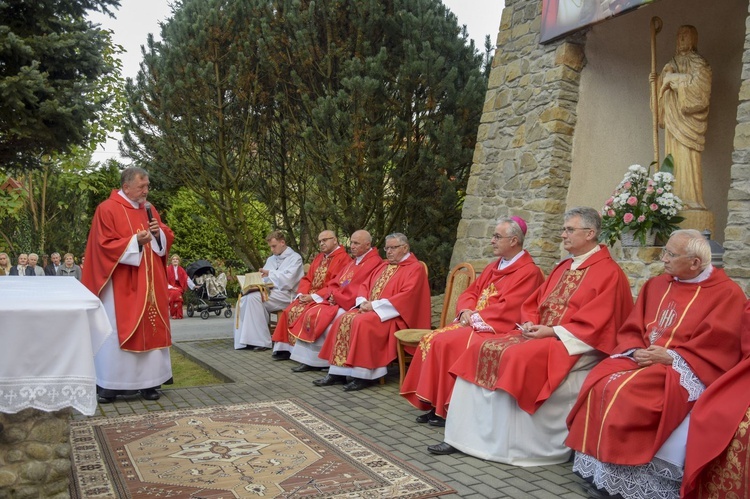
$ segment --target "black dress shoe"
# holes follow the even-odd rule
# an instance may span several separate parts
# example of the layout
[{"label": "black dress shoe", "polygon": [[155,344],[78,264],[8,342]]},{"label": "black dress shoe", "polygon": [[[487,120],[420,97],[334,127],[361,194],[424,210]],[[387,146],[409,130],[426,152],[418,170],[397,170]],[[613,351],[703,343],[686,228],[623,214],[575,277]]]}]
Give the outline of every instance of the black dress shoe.
[{"label": "black dress shoe", "polygon": [[432,419],[436,417],[435,414],[435,410],[434,408],[428,412],[421,415],[415,418],[416,422],[422,424],[427,423]]},{"label": "black dress shoe", "polygon": [[358,391],[367,388],[371,385],[371,381],[358,378],[354,378],[344,385],[343,389],[348,392],[351,391]]},{"label": "black dress shoe", "polygon": [[301,364],[291,369],[291,371],[297,373],[315,371],[321,371],[325,369],[324,367],[318,367],[310,366],[305,364]]},{"label": "black dress shoe", "polygon": [[441,443],[433,445],[428,446],[427,449],[430,453],[440,455],[444,455],[451,454],[457,452],[457,449],[445,442],[441,442]]},{"label": "black dress shoe", "polygon": [[282,361],[289,360],[291,355],[291,352],[287,351],[277,351],[272,354],[272,356],[273,360],[278,361]]},{"label": "black dress shoe", "polygon": [[107,404],[112,403],[114,402],[116,397],[115,396],[107,397],[101,395],[97,395],[97,402],[100,404]]},{"label": "black dress shoe", "polygon": [[144,389],[140,390],[141,396],[142,398],[146,400],[153,401],[157,400],[160,398],[160,394],[158,392],[155,388],[151,388],[147,389]]},{"label": "black dress shoe", "polygon": [[312,382],[315,386],[329,386],[337,384],[346,384],[346,377],[341,375],[326,374],[326,376],[320,379],[316,380]]},{"label": "black dress shoe", "polygon": [[445,419],[439,416],[433,414],[433,418],[429,419],[428,423],[430,426],[439,427],[445,427],[446,421]]},{"label": "black dress shoe", "polygon": [[251,346],[250,349],[257,352],[269,350],[269,348],[268,347],[256,346]]}]

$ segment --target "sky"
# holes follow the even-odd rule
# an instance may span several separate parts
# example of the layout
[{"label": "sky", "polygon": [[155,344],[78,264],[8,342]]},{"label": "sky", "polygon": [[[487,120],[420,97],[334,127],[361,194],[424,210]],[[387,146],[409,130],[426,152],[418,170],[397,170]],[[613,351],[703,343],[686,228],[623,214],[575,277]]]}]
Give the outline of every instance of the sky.
[{"label": "sky", "polygon": [[[96,13],[89,17],[93,22],[101,24],[104,28],[113,30],[113,41],[124,48],[126,52],[121,55],[123,76],[134,78],[138,71],[141,58],[141,46],[146,44],[148,34],[152,32],[157,40],[159,36],[159,23],[172,15],[168,0],[121,0],[121,6],[115,13],[115,19]],[[494,44],[498,32],[504,0],[442,0],[444,4],[457,16],[459,25],[466,25],[469,37],[473,39],[478,50],[482,53],[486,34],[490,36],[491,40]],[[110,158],[120,158],[117,146],[117,139],[109,141],[95,152],[93,161],[104,161]]]}]

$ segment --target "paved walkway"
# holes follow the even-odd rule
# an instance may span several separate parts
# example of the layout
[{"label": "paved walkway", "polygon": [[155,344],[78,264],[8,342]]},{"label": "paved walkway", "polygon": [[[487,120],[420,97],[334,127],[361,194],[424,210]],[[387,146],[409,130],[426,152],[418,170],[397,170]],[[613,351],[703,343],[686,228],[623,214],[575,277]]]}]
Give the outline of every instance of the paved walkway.
[{"label": "paved walkway", "polygon": [[234,350],[231,337],[232,319],[213,316],[206,320],[195,317],[172,322],[175,347],[190,358],[206,366],[228,382],[223,384],[192,388],[171,389],[165,386],[161,400],[149,402],[136,397],[126,399],[118,398],[114,404],[99,406],[99,415],[111,417],[156,411],[295,398],[310,404],[322,413],[363,435],[384,449],[448,484],[458,492],[443,498],[553,498],[576,499],[584,497],[579,485],[581,481],[570,471],[571,463],[542,467],[521,468],[488,462],[458,453],[446,456],[434,456],[426,452],[426,446],[442,440],[443,430],[413,422],[419,413],[398,395],[398,370],[395,365],[390,368],[385,385],[379,385],[357,392],[344,393],[340,385],[329,387],[315,387],[311,382],[325,374],[317,372],[293,373],[289,370],[298,364],[292,361],[273,361],[269,351]]}]

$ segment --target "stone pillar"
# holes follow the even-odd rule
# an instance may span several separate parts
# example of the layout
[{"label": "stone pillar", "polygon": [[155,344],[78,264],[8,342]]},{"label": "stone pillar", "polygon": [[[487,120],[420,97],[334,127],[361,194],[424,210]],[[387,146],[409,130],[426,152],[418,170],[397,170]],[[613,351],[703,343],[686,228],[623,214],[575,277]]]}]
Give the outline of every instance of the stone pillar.
[{"label": "stone pillar", "polygon": [[580,74],[585,62],[582,35],[575,35],[547,45],[539,45],[542,0],[506,0],[497,41],[498,46],[493,62],[469,180],[451,266],[463,261],[471,262],[479,272],[491,258],[489,243],[496,218],[516,214],[527,220],[530,230],[525,245],[545,272],[549,272],[559,258],[560,230],[565,209],[572,159],[572,147],[579,93]]}]

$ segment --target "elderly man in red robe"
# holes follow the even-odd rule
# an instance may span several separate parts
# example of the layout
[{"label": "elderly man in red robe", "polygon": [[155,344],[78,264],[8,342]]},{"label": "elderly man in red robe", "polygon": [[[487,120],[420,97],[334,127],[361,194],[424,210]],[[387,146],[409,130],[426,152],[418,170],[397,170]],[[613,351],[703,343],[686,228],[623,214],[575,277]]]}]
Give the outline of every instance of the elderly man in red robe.
[{"label": "elderly man in red robe", "polygon": [[732,498],[747,498],[750,494],[750,430],[750,389],[750,301],[746,301],[744,311],[741,338],[743,360],[706,389],[695,404],[690,414],[684,474],[680,495],[687,499],[715,497]]},{"label": "elderly man in red robe", "polygon": [[444,426],[448,403],[456,379],[448,373],[452,365],[469,346],[513,329],[516,323],[521,320],[521,304],[544,282],[543,274],[523,247],[527,226],[521,217],[509,217],[498,221],[491,243],[494,255],[499,258],[488,265],[477,280],[473,282],[459,298],[456,307],[458,314],[452,324],[427,334],[422,338],[412,361],[400,392],[415,408],[430,411],[416,418],[417,423],[428,423],[433,426]]},{"label": "elderly man in red robe", "polygon": [[167,268],[166,272],[167,278],[169,303],[170,317],[173,319],[183,319],[183,293],[188,287],[188,277],[185,269],[180,266],[180,259],[179,255],[173,254],[170,260],[171,264]]},{"label": "elderly man in red robe", "polygon": [[563,445],[567,432],[565,418],[589,369],[614,348],[616,332],[634,305],[628,280],[605,246],[597,243],[601,225],[600,213],[591,208],[580,207],[566,211],[562,232],[563,246],[572,256],[558,264],[544,283],[524,302],[521,312],[522,322],[519,329],[472,346],[460,357],[450,371],[458,377],[450,403],[444,442],[428,447],[428,451],[435,454],[448,454],[458,450],[483,459],[521,466],[533,466],[563,463],[570,457],[570,450]]},{"label": "elderly man in red robe", "polygon": [[355,308],[340,316],[334,323],[320,353],[320,358],[327,359],[330,365],[328,376],[313,382],[316,386],[326,386],[344,382],[344,391],[356,391],[368,387],[372,381],[387,375],[387,365],[397,357],[395,331],[407,328],[429,328],[431,320],[430,292],[425,268],[410,251],[408,240],[404,234],[394,233],[385,238],[386,261],[375,270],[366,284],[362,285],[355,301]]},{"label": "elderly man in red robe", "polygon": [[626,498],[657,497],[678,497],[682,467],[677,449],[684,457],[685,437],[678,445],[664,445],[683,422],[699,395],[712,383],[740,360],[740,337],[742,313],[745,300],[744,293],[723,271],[712,266],[709,242],[696,230],[679,230],[672,234],[662,253],[666,274],[648,280],[640,292],[635,309],[618,332],[616,346],[611,357],[603,361],[591,371],[568,418],[570,433],[565,443],[576,451],[573,470],[589,481],[586,485],[591,493],[619,494]]},{"label": "elderly man in red robe", "polygon": [[369,279],[370,275],[382,262],[376,248],[372,248],[372,237],[366,230],[358,230],[353,233],[350,239],[350,249],[353,259],[323,288],[312,294],[312,301],[299,318],[288,330],[288,334],[296,340],[290,357],[301,364],[291,369],[294,373],[321,370],[329,366],[328,362],[318,356],[331,325],[337,317],[353,307],[360,286]]},{"label": "elderly man in red robe", "polygon": [[331,230],[323,230],[318,237],[320,252],[314,259],[307,273],[300,281],[295,299],[285,308],[279,316],[277,325],[272,336],[274,359],[280,361],[289,359],[296,339],[289,335],[289,329],[295,326],[308,308],[315,304],[314,294],[326,286],[351,259],[344,248],[339,245],[336,235]]},{"label": "elderly man in red robe", "polygon": [[117,395],[140,392],[144,399],[156,400],[160,397],[157,388],[172,377],[169,349],[171,345],[166,270],[166,256],[174,237],[172,232],[161,220],[157,211],[146,202],[149,189],[149,175],[143,168],[129,167],[121,172],[121,190],[113,190],[109,198],[97,207],[88,238],[85,255],[87,263],[82,273],[82,283],[103,302],[114,331],[95,355],[99,403],[112,403]]}]

